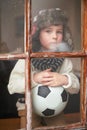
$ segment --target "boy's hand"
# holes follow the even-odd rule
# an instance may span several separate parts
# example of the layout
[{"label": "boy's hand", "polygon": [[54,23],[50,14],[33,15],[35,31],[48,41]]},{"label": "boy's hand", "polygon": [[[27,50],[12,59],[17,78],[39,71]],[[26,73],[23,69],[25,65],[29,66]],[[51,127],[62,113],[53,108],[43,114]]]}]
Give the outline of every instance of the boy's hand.
[{"label": "boy's hand", "polygon": [[55,87],[59,86],[66,85],[68,84],[68,80],[67,76],[60,74],[56,72],[51,72],[51,69],[47,69],[47,70],[34,74],[34,76],[33,77],[35,82],[45,85]]},{"label": "boy's hand", "polygon": [[47,69],[47,70],[42,71],[38,73],[35,73],[33,76],[34,81],[38,83],[42,84],[45,78],[47,80],[48,77],[49,79],[49,73],[47,73],[51,71],[51,69]]}]

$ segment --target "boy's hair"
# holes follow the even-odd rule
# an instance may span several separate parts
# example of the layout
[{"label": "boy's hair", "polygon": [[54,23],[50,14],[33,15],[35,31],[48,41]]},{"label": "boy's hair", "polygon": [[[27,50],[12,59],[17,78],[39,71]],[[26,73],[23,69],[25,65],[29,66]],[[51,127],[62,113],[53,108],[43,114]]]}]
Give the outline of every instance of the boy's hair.
[{"label": "boy's hair", "polygon": [[67,19],[66,15],[61,9],[57,8],[50,8],[52,9],[47,9],[39,11],[38,15],[34,17],[34,19],[32,25],[32,51],[34,52],[38,52],[40,50],[41,46],[39,39],[39,35],[41,30],[48,27],[52,25],[62,25],[63,27],[63,42],[66,42],[69,46],[71,49],[72,51],[73,49],[73,45],[72,41],[71,34],[70,30],[67,24],[68,24],[68,17]]}]

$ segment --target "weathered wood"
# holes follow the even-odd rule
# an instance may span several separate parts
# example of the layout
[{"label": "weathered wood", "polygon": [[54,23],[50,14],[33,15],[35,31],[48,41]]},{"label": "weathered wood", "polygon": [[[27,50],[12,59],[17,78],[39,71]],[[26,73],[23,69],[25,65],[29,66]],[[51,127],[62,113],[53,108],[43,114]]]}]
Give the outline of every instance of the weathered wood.
[{"label": "weathered wood", "polygon": [[87,55],[85,52],[76,52],[66,53],[68,52],[63,53],[63,52],[58,53],[54,52],[50,53],[43,52],[45,53],[40,52],[38,53],[31,53],[30,57],[31,55],[31,58],[37,57],[41,58],[42,57],[86,57]]},{"label": "weathered wood", "polygon": [[83,29],[82,31],[83,35],[82,33],[83,39],[82,37],[83,41],[84,48],[87,54],[87,0],[83,0],[83,2],[82,0],[83,4],[82,17],[83,25],[82,29]]}]

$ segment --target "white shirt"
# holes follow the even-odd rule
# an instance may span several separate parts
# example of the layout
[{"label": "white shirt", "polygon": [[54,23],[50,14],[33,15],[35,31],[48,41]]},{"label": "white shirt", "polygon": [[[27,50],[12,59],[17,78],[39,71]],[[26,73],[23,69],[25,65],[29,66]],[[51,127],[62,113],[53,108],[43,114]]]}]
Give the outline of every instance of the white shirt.
[{"label": "white shirt", "polygon": [[[8,90],[10,94],[17,93],[24,93],[25,91],[25,60],[23,59],[22,59],[18,60],[18,61],[14,67],[10,75],[8,86]],[[57,72],[67,76],[68,78],[68,85],[63,85],[64,89],[68,92],[72,94],[77,93],[78,93],[80,88],[79,79],[78,80],[77,76],[74,75],[72,71],[73,69],[73,65],[70,59],[66,58],[65,58],[61,67],[59,68],[58,68]],[[31,84],[32,87],[34,87],[38,84],[33,81],[33,78],[31,78]],[[35,71],[36,73],[36,70],[35,70],[31,72],[31,77],[33,77],[32,76]],[[34,70],[34,67],[33,68]]]}]

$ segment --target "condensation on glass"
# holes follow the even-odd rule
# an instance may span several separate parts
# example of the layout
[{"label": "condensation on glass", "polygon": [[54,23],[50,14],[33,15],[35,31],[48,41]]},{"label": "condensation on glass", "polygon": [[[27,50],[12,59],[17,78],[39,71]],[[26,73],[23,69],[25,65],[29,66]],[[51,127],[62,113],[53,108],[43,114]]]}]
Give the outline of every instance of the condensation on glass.
[{"label": "condensation on glass", "polygon": [[[32,123],[33,121],[32,128],[39,126],[42,126],[42,128],[44,123],[44,126],[60,126],[69,124],[76,123],[81,121],[80,116],[80,91],[76,94],[70,94],[69,92],[69,97],[68,102],[64,109],[58,114],[55,116],[54,116],[55,114],[57,111],[58,110],[54,107],[56,104],[56,107],[58,107],[57,104],[58,100],[60,97],[58,99],[56,94],[55,92],[55,96],[53,96],[54,94],[52,93],[56,91],[52,91],[50,85],[47,90],[47,86],[42,85],[38,83],[37,85],[36,85],[31,82],[31,87],[32,105],[33,105],[32,110],[33,110],[32,113],[33,116]],[[43,70],[46,70],[46,64],[47,66],[48,70],[50,67],[50,63],[51,58],[33,58],[31,61],[31,65],[32,67],[33,65],[34,69],[31,67],[31,78],[33,74],[39,72]],[[68,58],[66,59],[71,60],[73,67],[72,72],[73,70],[73,73],[77,78],[79,82],[79,88],[81,85],[81,72],[82,74],[81,67],[82,67],[81,64],[82,59],[80,58]],[[73,116],[73,119],[68,120],[67,115],[69,115]],[[77,117],[74,117],[75,113],[77,113]],[[59,70],[57,70],[60,74],[60,69],[56,68]],[[44,118],[43,120],[40,116],[43,116]],[[55,63],[51,67],[55,66],[56,61]],[[54,103],[55,105],[53,107],[52,106]],[[53,114],[52,112],[51,114],[52,110],[54,111]],[[62,103],[60,99],[61,105]],[[49,116],[53,116],[55,117],[51,117]],[[59,90],[55,90],[57,91],[59,91]],[[46,96],[43,95],[46,94]],[[50,104],[51,101],[51,106]],[[53,108],[54,108],[56,109],[52,109]],[[79,63],[79,67],[78,65]],[[56,100],[56,102],[54,101]],[[65,102],[67,102],[66,100]],[[49,107],[49,111],[48,109]],[[52,120],[53,118],[53,122]],[[46,60],[46,63],[45,62]],[[55,70],[55,67],[54,68]],[[38,70],[39,69],[41,70]],[[56,96],[56,99],[55,98]],[[42,105],[43,104],[45,105]],[[62,107],[61,108],[62,110]]]},{"label": "condensation on glass", "polygon": [[68,25],[70,29],[72,35],[73,45],[74,43],[74,48],[73,52],[77,51],[81,51],[82,48],[81,43],[82,42],[81,35],[82,35],[81,32],[81,0],[79,1],[74,1],[70,0],[72,1],[67,0],[67,1],[69,4],[69,6],[67,6],[67,4],[64,0],[60,1],[62,0],[55,0],[55,3],[54,0],[51,0],[51,2],[48,0],[49,1],[45,0],[46,1],[37,0],[37,3],[39,4],[36,4],[35,0],[32,0],[32,6],[31,4],[32,8],[31,7],[32,11],[31,9],[32,17],[33,20],[36,15],[37,17],[38,12],[41,10],[49,9],[54,8],[62,9],[65,13],[68,18]]},{"label": "condensation on glass", "polygon": [[6,53],[22,53],[24,50],[24,0],[7,0],[3,1],[1,0],[0,3],[0,52],[1,54]]}]

